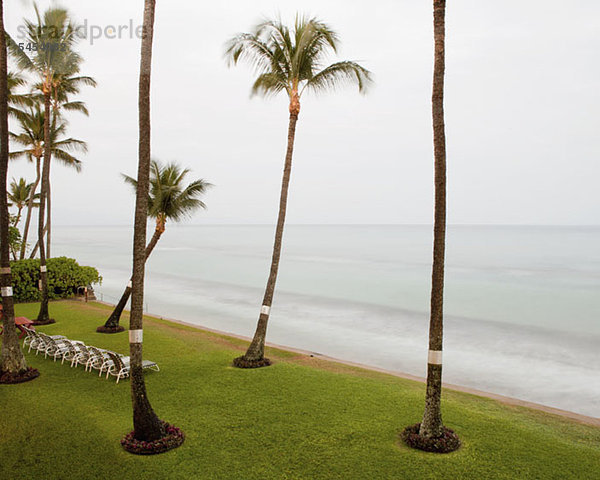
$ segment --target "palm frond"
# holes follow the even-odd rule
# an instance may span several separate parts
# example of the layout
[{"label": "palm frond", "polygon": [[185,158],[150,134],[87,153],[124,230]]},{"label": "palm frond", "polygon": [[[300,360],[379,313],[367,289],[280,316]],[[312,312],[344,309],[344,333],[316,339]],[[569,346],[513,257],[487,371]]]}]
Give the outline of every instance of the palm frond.
[{"label": "palm frond", "polygon": [[274,61],[273,54],[268,45],[263,42],[256,36],[252,34],[244,33],[236,36],[227,42],[224,56],[229,66],[235,65],[241,61],[247,62],[258,72],[263,72],[268,71]]},{"label": "palm frond", "polygon": [[67,102],[60,105],[60,109],[61,108],[66,111],[75,111],[81,113],[82,113],[87,116],[89,116],[89,111],[85,103],[81,101],[74,101],[70,102]]},{"label": "palm frond", "polygon": [[251,96],[258,95],[267,97],[270,96],[275,95],[280,92],[288,89],[288,85],[285,83],[280,75],[269,72],[260,75],[255,81],[251,90]]},{"label": "palm frond", "polygon": [[66,151],[59,148],[56,148],[52,150],[53,158],[60,160],[63,165],[74,168],[78,172],[80,172],[82,168],[82,162],[78,159]]},{"label": "palm frond", "polygon": [[18,68],[23,71],[36,72],[36,67],[25,51],[21,49],[16,41],[6,32],[6,40],[8,52]]},{"label": "palm frond", "polygon": [[13,160],[16,159],[24,157],[24,156],[29,157],[31,156],[31,152],[28,150],[21,150],[17,151],[14,151],[9,153],[9,159]]},{"label": "palm frond", "polygon": [[53,148],[58,149],[65,149],[68,151],[75,151],[85,153],[87,153],[88,149],[87,143],[84,141],[72,138],[68,138],[62,140],[53,142]]},{"label": "palm frond", "polygon": [[124,181],[128,184],[133,187],[134,191],[136,191],[137,187],[137,180],[132,177],[129,176],[124,174],[121,174],[122,177]]},{"label": "palm frond", "polygon": [[315,92],[319,93],[324,91],[333,90],[347,84],[357,84],[360,93],[365,93],[372,82],[372,76],[370,72],[356,62],[348,61],[343,61],[332,64],[319,72],[307,81],[304,88],[307,88]]}]

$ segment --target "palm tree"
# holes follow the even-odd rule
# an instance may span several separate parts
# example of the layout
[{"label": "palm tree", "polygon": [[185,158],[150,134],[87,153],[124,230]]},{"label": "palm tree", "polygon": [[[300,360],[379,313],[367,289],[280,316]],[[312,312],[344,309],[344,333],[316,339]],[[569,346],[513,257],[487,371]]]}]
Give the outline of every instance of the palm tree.
[{"label": "palm tree", "polygon": [[236,64],[241,60],[246,61],[254,67],[258,75],[252,87],[252,94],[267,96],[285,92],[289,99],[289,122],[286,152],[279,207],[279,212],[275,236],[271,266],[256,330],[252,341],[245,355],[234,360],[234,365],[245,368],[251,368],[269,365],[269,360],[264,357],[264,351],[266,332],[276,282],[281,251],[296,125],[300,110],[300,98],[305,91],[323,92],[334,89],[345,83],[357,84],[360,92],[364,92],[371,80],[370,72],[355,62],[349,61],[341,61],[323,68],[326,55],[331,52],[336,52],[339,42],[338,35],[326,24],[316,19],[297,16],[292,30],[279,21],[265,21],[256,26],[252,32],[237,35],[227,43],[226,56],[230,64]]},{"label": "palm tree", "polygon": [[[5,36],[0,34],[0,281],[3,311],[2,318],[4,335],[0,352],[0,383],[11,383],[17,381],[23,381],[35,378],[38,372],[28,368],[16,332],[14,317],[14,306],[12,294],[12,279],[9,256],[9,218],[7,196],[8,148],[8,109],[7,54]],[[3,9],[3,1],[0,0],[0,32],[4,32]]]},{"label": "palm tree", "polygon": [[[457,449],[460,445],[460,441],[454,432],[443,426],[441,411],[442,372],[443,320],[443,302],[446,228],[446,149],[443,101],[444,97],[445,49],[445,0],[434,0],[434,65],[432,95],[432,103],[435,185],[434,235],[429,336],[429,343],[425,408],[422,423],[406,428],[404,433],[412,429],[422,441],[413,444],[407,441],[413,447],[440,453],[446,453]],[[443,436],[444,442],[435,442]]]},{"label": "palm tree", "polygon": [[133,412],[134,436],[137,440],[153,441],[165,436],[164,423],[160,420],[153,410],[148,398],[142,370],[143,309],[145,266],[146,222],[147,224],[151,146],[150,88],[153,32],[154,33],[155,0],[144,0],[144,6],[139,85],[139,140],[138,151],[139,155],[137,180],[133,248],[132,294],[129,337],[130,345],[130,370]]},{"label": "palm tree", "polygon": [[46,267],[46,251],[44,245],[44,220],[49,181],[51,150],[50,134],[51,130],[51,112],[52,94],[57,80],[61,74],[71,74],[77,71],[82,60],[79,54],[74,51],[73,47],[78,38],[76,34],[77,27],[71,23],[67,10],[60,8],[50,8],[46,10],[42,19],[36,5],[34,3],[37,24],[25,19],[24,24],[28,43],[39,45],[50,45],[50,48],[38,48],[29,57],[25,50],[21,50],[12,38],[8,37],[9,46],[18,66],[22,69],[29,71],[38,75],[41,83],[41,89],[44,99],[44,158],[42,166],[41,193],[38,221],[38,237],[40,252],[40,274],[42,297],[40,308],[36,323],[41,324],[52,323],[48,311],[48,289]]},{"label": "palm tree", "polygon": [[[17,207],[17,213],[13,220],[12,225],[16,227],[20,220],[22,211],[27,205],[32,192],[33,192],[34,183],[28,183],[24,178],[20,178],[18,182],[13,178],[10,186],[10,190],[8,193],[8,207]],[[34,194],[34,199],[39,199],[39,194]],[[40,205],[38,204],[33,204],[34,208]]]},{"label": "palm tree", "polygon": [[[48,177],[46,205],[46,222],[44,227],[46,247],[46,259],[51,257],[50,249],[51,233],[51,201],[52,197],[51,192],[50,169],[53,163],[52,159],[57,159],[65,166],[75,169],[78,173],[82,171],[82,162],[72,154],[78,152],[84,153],[88,152],[87,143],[84,141],[72,138],[67,138],[57,139],[66,134],[67,122],[56,123],[60,121],[62,117],[55,117],[51,123],[51,130],[50,135],[51,139],[51,160],[48,166]],[[39,239],[31,253],[30,258],[34,258],[39,247]]]},{"label": "palm tree", "polygon": [[12,140],[26,147],[24,150],[17,151],[10,154],[10,158],[18,158],[24,155],[30,162],[35,160],[36,172],[36,177],[31,190],[28,205],[20,253],[20,260],[24,259],[26,249],[28,233],[30,225],[33,208],[34,199],[41,177],[41,161],[44,151],[44,115],[39,106],[34,109],[30,109],[29,112],[19,117],[19,123],[22,131],[18,134],[11,134]]},{"label": "palm tree", "polygon": [[434,236],[432,278],[429,344],[426,403],[423,421],[420,428],[420,435],[426,437],[440,437],[443,432],[443,426],[441,413],[442,363],[441,357],[443,342],[443,302],[446,228],[446,155],[444,113],[443,105],[445,62],[445,0],[434,0],[434,31],[435,53],[432,95],[432,108],[435,166],[435,193]]},{"label": "palm tree", "polygon": [[[36,164],[36,177],[29,201],[23,236],[23,243],[21,247],[20,258],[24,258],[33,205],[33,195],[37,190],[41,176],[40,168],[42,157],[44,153],[45,123],[45,114],[37,104],[35,108],[31,108],[19,118],[20,131],[16,134],[11,133],[11,139],[25,148],[10,153],[10,158],[14,159],[24,157]],[[81,161],[72,154],[76,152],[87,152],[87,146],[85,142],[77,139],[63,137],[66,132],[67,124],[63,122],[56,124],[54,121],[51,125],[50,141],[51,156],[61,161],[65,165],[81,171]],[[32,259],[35,255],[39,242],[30,254]]]},{"label": "palm tree", "polygon": [[[190,169],[181,169],[176,163],[171,163],[164,166],[154,159],[150,166],[150,191],[148,199],[148,217],[154,218],[156,222],[154,234],[145,249],[145,261],[149,257],[165,230],[167,220],[178,221],[190,216],[197,210],[201,208],[206,208],[205,204],[199,199],[211,185],[201,179],[194,181],[185,187],[183,182]],[[101,333],[115,333],[125,330],[119,323],[120,317],[129,299],[131,292],[131,284],[128,284],[120,300],[104,325],[96,330]],[[137,190],[137,181],[131,177],[123,175],[124,180]]]},{"label": "palm tree", "polygon": [[[89,112],[84,102],[70,100],[71,95],[78,94],[82,86],[87,86],[96,87],[97,83],[92,77],[75,75],[79,70],[79,65],[72,65],[72,71],[58,73],[54,75],[52,87],[52,121],[54,125],[61,116],[61,110],[71,112],[75,111],[83,114],[89,117]],[[48,188],[46,230],[46,257],[51,258],[51,234],[52,230],[51,225],[52,214],[51,203],[51,185],[49,180]],[[41,90],[42,86],[37,84],[37,89]]]}]

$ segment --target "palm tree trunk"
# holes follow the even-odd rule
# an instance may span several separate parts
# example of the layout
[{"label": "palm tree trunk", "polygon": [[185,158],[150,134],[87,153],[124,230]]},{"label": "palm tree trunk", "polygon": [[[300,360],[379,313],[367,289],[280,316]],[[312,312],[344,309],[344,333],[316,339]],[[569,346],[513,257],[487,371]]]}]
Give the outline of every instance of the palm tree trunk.
[{"label": "palm tree trunk", "polygon": [[32,187],[28,201],[27,210],[26,220],[23,233],[22,244],[20,254],[20,260],[24,259],[26,251],[26,246],[33,208],[34,201],[37,188],[39,184],[41,176],[40,167],[41,162],[39,157],[36,157],[36,178],[33,186]]},{"label": "palm tree trunk", "polygon": [[[4,376],[17,376],[26,372],[28,368],[21,350],[16,331],[14,317],[14,306],[12,294],[12,277],[10,269],[9,252],[9,218],[7,196],[8,152],[8,104],[7,69],[7,53],[4,35],[0,35],[0,283],[3,309],[2,320],[4,335],[0,355],[0,383]],[[3,2],[0,0],[0,32],[4,32],[3,11]]]},{"label": "palm tree trunk", "polygon": [[434,0],[434,30],[435,52],[432,100],[432,108],[435,166],[435,195],[434,236],[429,343],[426,396],[426,402],[424,414],[420,429],[420,435],[429,438],[442,436],[443,430],[441,407],[442,373],[443,319],[443,300],[446,226],[446,150],[443,100],[444,88],[445,54],[445,0]]},{"label": "palm tree trunk", "polygon": [[[38,238],[30,254],[30,257],[28,258],[32,259],[35,258],[39,248],[39,238]],[[43,229],[44,235],[44,237],[47,230],[46,226],[44,226],[44,231]]]},{"label": "palm tree trunk", "polygon": [[143,300],[144,296],[145,252],[151,148],[150,89],[153,33],[155,10],[155,0],[145,0],[141,54],[139,88],[139,158],[137,182],[133,250],[132,296],[129,333],[131,365],[130,371],[133,412],[134,436],[137,440],[152,441],[162,437],[165,433],[163,424],[153,410],[148,398],[143,375],[142,364]]},{"label": "palm tree trunk", "polygon": [[44,245],[44,229],[45,207],[49,177],[49,168],[51,148],[50,143],[50,94],[45,92],[45,110],[44,133],[44,156],[42,170],[41,190],[38,217],[38,238],[40,254],[40,271],[41,293],[41,301],[40,310],[35,323],[39,324],[51,323],[48,310],[48,291],[46,259],[46,251]]},{"label": "palm tree trunk", "polygon": [[[52,163],[52,150],[50,156],[50,160],[48,164],[48,174],[47,197],[47,210],[46,233],[46,251],[47,249],[46,257],[51,259],[51,228],[52,224],[51,195],[51,175],[50,171]],[[51,104],[52,112],[52,131],[55,131],[57,118],[59,113],[58,108],[56,102]],[[56,89],[54,93],[56,96]]]},{"label": "palm tree trunk", "polygon": [[15,219],[14,220],[13,226],[16,228],[21,218],[22,211],[24,207],[23,207],[21,203],[18,207],[18,211]]},{"label": "palm tree trunk", "polygon": [[[131,279],[122,296],[108,319],[104,325],[104,327],[100,327],[98,331],[101,333],[107,333],[118,328],[121,315],[126,306],[131,294]],[[149,243],[146,247],[145,254],[145,262],[148,258],[149,257],[161,236],[164,230],[157,227]]]},{"label": "palm tree trunk", "polygon": [[264,352],[267,326],[275,288],[278,272],[284,229],[287,205],[287,201],[291,172],[296,125],[298,118],[298,114],[295,110],[290,112],[286,155],[281,190],[278,219],[275,236],[270,273],[267,283],[257,326],[253,339],[246,353],[242,358],[242,362],[236,362],[240,367],[243,361],[248,362],[259,362],[264,359]]},{"label": "palm tree trunk", "polygon": [[48,164],[48,173],[47,196],[47,208],[46,231],[46,259],[51,258],[51,185],[50,178],[51,158]]}]

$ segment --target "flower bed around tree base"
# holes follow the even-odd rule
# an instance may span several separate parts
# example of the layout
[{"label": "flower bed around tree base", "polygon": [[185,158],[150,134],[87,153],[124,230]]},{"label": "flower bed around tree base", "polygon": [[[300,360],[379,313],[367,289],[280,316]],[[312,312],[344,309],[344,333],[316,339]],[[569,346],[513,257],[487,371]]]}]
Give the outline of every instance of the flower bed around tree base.
[{"label": "flower bed around tree base", "polygon": [[241,356],[233,359],[233,366],[240,368],[247,368],[245,369],[253,368],[257,368],[269,366],[273,363],[269,359],[264,357],[259,360],[248,360],[245,356]]},{"label": "flower bed around tree base", "polygon": [[115,327],[108,327],[104,325],[97,327],[96,332],[99,333],[103,333],[110,334],[123,332],[125,329],[122,325],[118,325]]},{"label": "flower bed around tree base", "polygon": [[459,439],[455,432],[449,428],[443,427],[443,432],[442,436],[433,438],[425,437],[419,435],[420,423],[405,428],[401,433],[400,436],[403,442],[410,447],[413,448],[429,452],[440,453],[449,453],[458,449],[461,444]]},{"label": "flower bed around tree base", "polygon": [[23,372],[15,374],[8,372],[0,375],[0,384],[17,384],[27,382],[37,378],[41,373],[36,369],[30,367]]},{"label": "flower bed around tree base", "polygon": [[182,445],[185,439],[185,436],[181,429],[166,422],[163,422],[165,432],[164,436],[154,441],[148,442],[135,439],[134,435],[135,431],[132,431],[121,440],[121,444],[124,449],[130,453],[140,455],[151,455],[163,453],[178,447]]}]

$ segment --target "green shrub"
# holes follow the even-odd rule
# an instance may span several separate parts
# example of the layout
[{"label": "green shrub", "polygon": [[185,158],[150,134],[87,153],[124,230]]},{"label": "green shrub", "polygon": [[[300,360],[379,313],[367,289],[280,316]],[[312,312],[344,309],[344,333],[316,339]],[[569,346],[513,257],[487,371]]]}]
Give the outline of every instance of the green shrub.
[{"label": "green shrub", "polygon": [[[102,279],[96,268],[85,266],[80,266],[75,259],[64,257],[49,258],[47,264],[49,299],[68,298],[74,296],[77,292],[78,287],[101,283]],[[40,259],[25,259],[11,262],[11,267],[13,282],[13,295],[16,302],[27,302],[38,301],[42,298],[39,290],[40,264]]]}]

